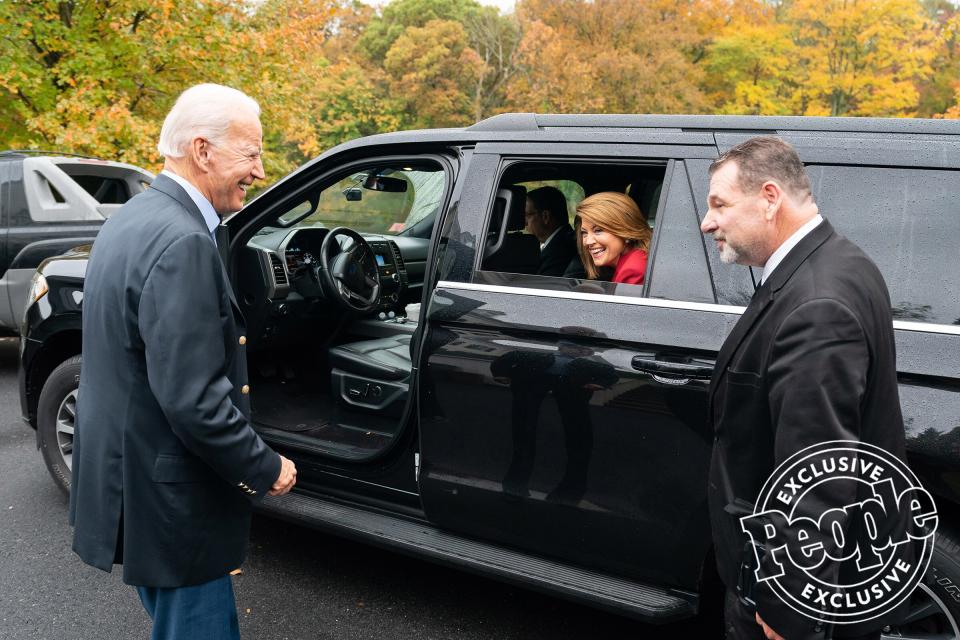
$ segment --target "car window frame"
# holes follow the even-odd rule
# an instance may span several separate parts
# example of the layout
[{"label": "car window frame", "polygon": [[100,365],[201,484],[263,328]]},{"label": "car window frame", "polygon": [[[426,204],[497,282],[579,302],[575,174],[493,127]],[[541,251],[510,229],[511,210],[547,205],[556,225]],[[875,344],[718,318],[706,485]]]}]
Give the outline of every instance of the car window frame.
[{"label": "car window frame", "polygon": [[[304,170],[303,175],[297,172],[273,188],[259,196],[246,207],[225,222],[233,230],[234,225],[241,225],[231,235],[231,252],[246,244],[260,229],[269,226],[279,229],[292,229],[302,218],[284,226],[271,224],[286,209],[308,200],[314,195],[326,189],[339,180],[364,167],[382,163],[401,163],[413,160],[428,160],[436,163],[445,174],[444,190],[439,208],[442,212],[448,205],[459,172],[456,157],[453,150],[398,154],[394,150],[371,146],[370,153],[360,157],[353,155],[349,160],[339,156],[331,156],[327,161]],[[279,187],[289,184],[293,179],[303,183],[285,194],[277,193]],[[388,238],[393,236],[389,234],[371,234]]]},{"label": "car window frame", "polygon": [[[585,156],[561,156],[555,152],[547,154],[504,154],[500,156],[500,161],[494,181],[494,188],[487,199],[481,220],[476,253],[470,281],[477,284],[477,273],[501,273],[521,277],[528,274],[512,274],[482,269],[483,255],[486,244],[486,233],[495,208],[496,193],[503,183],[504,176],[513,167],[521,163],[542,165],[546,164],[587,165],[605,164],[620,166],[655,166],[664,168],[664,176],[657,206],[657,217],[654,222],[648,255],[648,263],[647,272],[652,274],[660,225],[655,222],[664,215],[668,190],[666,186],[676,159],[669,155],[651,157]],[[647,298],[651,279],[646,277],[638,296],[620,296]],[[540,289],[540,287],[528,286],[518,283],[516,287],[521,288]],[[569,281],[574,279],[559,277],[557,281]],[[600,294],[616,298],[617,294],[606,293]],[[617,283],[598,281],[612,285]],[[550,276],[534,276],[544,278]]]}]

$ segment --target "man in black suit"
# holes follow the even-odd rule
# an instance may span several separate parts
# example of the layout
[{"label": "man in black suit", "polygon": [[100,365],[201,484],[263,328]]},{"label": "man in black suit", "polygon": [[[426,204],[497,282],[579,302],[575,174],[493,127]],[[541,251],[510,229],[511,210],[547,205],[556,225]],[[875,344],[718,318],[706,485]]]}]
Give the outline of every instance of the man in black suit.
[{"label": "man in black suit", "polygon": [[[764,583],[757,583],[755,612],[748,610],[735,593],[747,538],[740,527],[740,517],[749,514],[765,481],[779,463],[809,445],[834,440],[854,440],[876,445],[904,459],[904,435],[896,377],[894,337],[888,290],[878,268],[861,250],[838,233],[819,214],[803,164],[792,147],[774,137],[753,138],[727,151],[710,166],[709,209],[700,228],[713,236],[723,262],[762,267],[761,283],[750,303],[720,350],[710,388],[711,414],[715,436],[708,491],[712,527],[719,574],[727,588],[726,621],[728,638],[822,637],[829,629],[787,607]],[[851,496],[828,496],[823,508],[846,506]],[[834,636],[865,632],[836,624]],[[822,571],[834,571],[829,561]]]},{"label": "man in black suit", "polygon": [[577,255],[574,231],[569,225],[566,198],[557,188],[546,186],[528,192],[525,213],[526,224],[525,231],[537,237],[540,243],[540,260],[538,270],[539,275],[562,277],[572,259]]},{"label": "man in black suit", "polygon": [[230,572],[241,564],[245,555],[253,500],[288,492],[296,480],[294,463],[269,449],[251,427],[242,317],[218,252],[214,232],[222,215],[241,209],[247,187],[263,176],[259,106],[240,91],[217,85],[198,85],[183,92],[164,122],[158,147],[167,162],[149,189],[129,201],[105,223],[94,246],[86,272],[83,320],[83,360],[79,390],[69,518],[75,528],[73,550],[88,564],[106,571],[121,562],[124,582],[135,586],[154,625],[153,638],[240,638]]}]

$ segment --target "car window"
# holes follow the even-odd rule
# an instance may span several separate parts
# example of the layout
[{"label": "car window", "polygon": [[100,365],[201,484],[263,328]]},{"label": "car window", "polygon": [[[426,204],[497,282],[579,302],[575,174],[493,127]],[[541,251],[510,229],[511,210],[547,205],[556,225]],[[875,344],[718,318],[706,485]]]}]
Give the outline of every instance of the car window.
[{"label": "car window", "polygon": [[537,180],[518,183],[522,186],[529,192],[542,187],[553,187],[560,191],[566,199],[568,224],[574,225],[576,212],[576,207],[585,197],[585,193],[582,185],[572,180]]},{"label": "car window", "polygon": [[24,193],[27,201],[30,221],[39,222],[103,221],[134,195],[141,192],[151,177],[146,171],[133,166],[87,159],[64,161],[57,158],[29,157],[22,160]]},{"label": "car window", "polygon": [[[480,270],[474,274],[475,281],[502,285],[554,289],[570,289],[593,293],[640,296],[643,290],[666,163],[653,161],[647,163],[579,162],[559,159],[555,162],[521,160],[507,161],[488,214]],[[627,237],[621,230],[616,233],[598,220],[577,216],[578,206],[588,198],[594,203],[599,197],[611,197],[629,210],[626,223],[635,237]],[[594,215],[605,216],[608,209],[593,209]],[[555,209],[563,212],[561,217],[553,215]]]},{"label": "car window", "polygon": [[74,174],[70,176],[89,194],[100,204],[122,204],[131,198],[130,189],[126,181],[122,179],[93,175]]},{"label": "car window", "polygon": [[960,228],[960,171],[926,169],[814,165],[807,168],[820,211],[838,231],[860,246],[878,266],[888,286],[894,320],[960,325],[960,251],[956,237]]},{"label": "car window", "polygon": [[[441,205],[445,184],[445,175],[439,166],[391,166],[374,167],[354,172],[322,190],[317,197],[315,210],[296,226],[323,226],[329,228],[345,226],[360,232],[396,235],[435,213]],[[301,203],[281,216],[281,220],[293,220],[303,212],[313,209],[312,203]]]}]

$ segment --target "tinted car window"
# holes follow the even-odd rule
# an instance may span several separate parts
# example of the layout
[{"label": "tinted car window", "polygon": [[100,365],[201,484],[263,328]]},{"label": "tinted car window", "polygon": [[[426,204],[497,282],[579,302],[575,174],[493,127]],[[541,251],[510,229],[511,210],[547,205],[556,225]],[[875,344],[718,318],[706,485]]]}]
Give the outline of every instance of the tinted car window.
[{"label": "tinted car window", "polygon": [[[751,268],[733,263],[722,262],[712,240],[708,237],[704,242],[707,258],[709,262],[717,302],[721,304],[746,307],[749,303],[755,289],[753,282],[759,281],[762,269],[754,268],[752,277]],[[708,210],[707,197],[709,190],[709,177],[708,170],[711,160],[701,159],[686,159],[684,163],[697,216],[697,225],[702,224]]]},{"label": "tinted car window", "polygon": [[699,228],[700,223],[683,163],[679,161],[668,173],[668,182],[663,188],[668,190],[666,211],[658,218],[658,237],[654,250],[656,257],[650,277],[649,297],[703,303],[716,303],[716,298],[712,287],[703,238]]},{"label": "tinted car window", "polygon": [[960,227],[960,172],[944,170],[816,165],[807,167],[814,193],[822,214],[829,219],[838,231],[859,245],[877,264],[888,285],[894,319],[943,324],[960,324],[960,250],[957,238]]},{"label": "tinted car window", "polygon": [[[571,289],[587,293],[642,296],[645,284],[612,283],[614,271],[612,266],[600,267],[597,279],[589,279],[579,251],[579,221],[576,215],[577,206],[585,197],[602,192],[621,193],[635,201],[652,236],[655,220],[650,214],[655,211],[664,177],[666,163],[662,161],[624,163],[559,160],[555,161],[517,161],[509,165],[501,177],[487,222],[481,270],[474,274],[474,281],[490,284],[564,290]],[[556,189],[563,198],[569,229],[558,229],[550,238],[546,251],[542,246],[529,217],[525,215],[527,194],[544,187]]]},{"label": "tinted car window", "polygon": [[101,204],[122,204],[131,198],[128,185],[125,180],[118,178],[113,178],[96,175],[86,175],[74,173],[70,176],[88,193]]}]

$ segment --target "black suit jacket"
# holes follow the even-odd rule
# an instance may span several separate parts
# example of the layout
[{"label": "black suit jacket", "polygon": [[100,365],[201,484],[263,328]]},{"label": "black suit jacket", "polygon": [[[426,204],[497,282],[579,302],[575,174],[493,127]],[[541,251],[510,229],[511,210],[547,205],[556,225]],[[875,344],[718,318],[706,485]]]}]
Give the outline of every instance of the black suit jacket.
[{"label": "black suit jacket", "polygon": [[75,528],[73,548],[87,564],[109,571],[114,562],[122,562],[124,582],[142,586],[173,587],[199,584],[224,575],[244,561],[253,499],[260,499],[279,475],[280,459],[250,427],[245,350],[239,343],[243,323],[216,247],[196,205],[176,182],[161,174],[148,190],[132,199],[104,224],[92,251],[85,277],[83,308],[83,359],[79,388],[69,516]]},{"label": "black suit jacket", "polygon": [[571,261],[577,253],[575,233],[569,225],[565,224],[541,251],[538,271],[539,275],[562,277]]},{"label": "black suit jacket", "polygon": [[[877,267],[859,248],[837,233],[826,219],[794,247],[758,291],[720,350],[710,388],[711,414],[715,436],[708,490],[711,522],[720,577],[729,589],[735,588],[747,536],[741,530],[739,518],[750,513],[764,482],[780,462],[807,446],[830,440],[856,440],[874,444],[904,459],[904,432],[897,387],[894,337],[888,290]],[[814,620],[795,614],[764,586],[758,595],[758,610],[762,618],[783,637],[794,638],[815,636]],[[836,495],[836,506],[846,506],[853,498]],[[834,631],[841,636],[846,630],[839,627]]]}]

